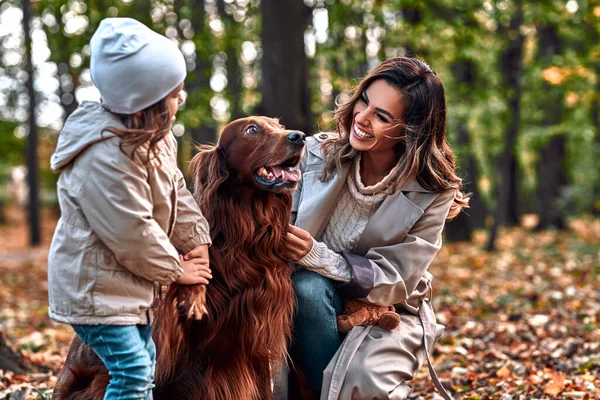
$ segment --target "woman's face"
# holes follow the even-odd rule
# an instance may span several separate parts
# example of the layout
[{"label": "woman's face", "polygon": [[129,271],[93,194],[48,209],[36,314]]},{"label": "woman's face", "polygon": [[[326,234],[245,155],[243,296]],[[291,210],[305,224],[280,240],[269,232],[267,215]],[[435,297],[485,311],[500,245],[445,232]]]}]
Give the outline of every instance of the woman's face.
[{"label": "woman's face", "polygon": [[177,112],[179,107],[183,102],[183,97],[182,93],[183,87],[183,82],[179,85],[166,97],[165,102],[170,115],[171,115],[171,123],[175,122]]},{"label": "woman's face", "polygon": [[402,132],[402,119],[404,108],[401,99],[401,93],[383,79],[374,80],[360,95],[359,99],[355,104],[353,110],[353,120],[350,132],[350,143],[353,148],[359,151],[385,152],[389,150],[393,151],[394,146],[401,140]]}]

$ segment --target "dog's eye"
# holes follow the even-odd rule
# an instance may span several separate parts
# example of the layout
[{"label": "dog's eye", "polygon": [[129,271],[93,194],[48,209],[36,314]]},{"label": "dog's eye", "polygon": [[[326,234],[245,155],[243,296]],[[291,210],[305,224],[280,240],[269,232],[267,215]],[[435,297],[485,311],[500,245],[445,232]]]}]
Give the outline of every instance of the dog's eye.
[{"label": "dog's eye", "polygon": [[244,133],[245,136],[253,135],[259,132],[258,128],[254,125],[250,125],[252,126],[247,127]]}]

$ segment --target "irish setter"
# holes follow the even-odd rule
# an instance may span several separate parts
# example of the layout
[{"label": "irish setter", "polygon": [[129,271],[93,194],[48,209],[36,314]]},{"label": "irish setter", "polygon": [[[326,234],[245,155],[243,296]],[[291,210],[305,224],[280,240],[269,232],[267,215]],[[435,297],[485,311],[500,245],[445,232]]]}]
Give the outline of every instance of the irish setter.
[{"label": "irish setter", "polygon": [[[213,277],[208,286],[187,286],[171,285],[156,311],[154,337],[157,347],[157,362],[154,399],[211,400],[254,400],[271,398],[271,376],[285,358],[295,302],[288,263],[282,255],[291,211],[291,194],[301,177],[297,167],[303,154],[305,134],[287,130],[275,119],[263,117],[249,117],[234,121],[225,127],[216,146],[203,146],[190,164],[195,184],[194,196],[210,224],[213,243],[210,249],[210,263]],[[92,350],[74,338],[64,367],[59,375],[54,394],[54,399],[102,399],[109,377],[105,368]],[[207,314],[200,319],[187,318],[192,308],[206,310]]]}]

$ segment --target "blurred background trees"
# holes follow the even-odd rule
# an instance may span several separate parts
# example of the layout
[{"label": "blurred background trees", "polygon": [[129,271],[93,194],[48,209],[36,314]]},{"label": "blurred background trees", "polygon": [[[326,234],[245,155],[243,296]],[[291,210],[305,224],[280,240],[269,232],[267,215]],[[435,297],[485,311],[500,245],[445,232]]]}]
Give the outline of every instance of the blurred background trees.
[{"label": "blurred background trees", "polygon": [[[332,128],[335,105],[346,100],[353,85],[378,62],[392,56],[406,55],[423,57],[445,82],[448,107],[448,133],[459,160],[460,174],[473,197],[471,209],[447,225],[448,240],[468,240],[476,229],[489,230],[488,249],[493,249],[498,227],[519,224],[524,214],[538,215],[536,229],[565,229],[569,216],[600,212],[600,39],[600,0],[489,0],[403,0],[91,0],[2,0],[0,7],[0,224],[5,206],[12,201],[8,187],[16,167],[26,165],[25,148],[33,126],[39,127],[40,200],[44,206],[55,207],[55,175],[49,172],[48,161],[62,123],[81,101],[99,99],[89,74],[89,39],[103,17],[133,16],[178,43],[187,60],[186,101],[173,130],[180,143],[180,164],[183,171],[193,152],[193,142],[215,142],[219,128],[232,119],[252,113],[278,117],[290,128],[302,129],[308,134]],[[24,8],[29,3],[30,52],[23,29]]]}]

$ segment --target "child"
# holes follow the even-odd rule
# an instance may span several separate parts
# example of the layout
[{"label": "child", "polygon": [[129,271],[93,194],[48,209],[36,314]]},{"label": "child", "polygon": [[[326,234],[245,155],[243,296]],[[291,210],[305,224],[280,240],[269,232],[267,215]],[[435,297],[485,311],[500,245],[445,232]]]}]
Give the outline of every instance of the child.
[{"label": "child", "polygon": [[[84,101],[66,122],[51,160],[52,171],[61,172],[57,188],[61,214],[53,239],[48,260],[50,316],[54,321],[71,324],[81,341],[93,348],[109,370],[111,381],[106,390],[105,399],[151,399],[156,351],[151,335],[152,314],[151,305],[156,295],[155,284],[207,284],[211,276],[208,263],[209,227],[190,193],[176,164],[176,142],[170,131],[178,107],[182,101],[181,92],[186,72],[185,61],[176,44],[134,20],[126,18],[110,18],[102,21],[91,41],[91,76],[101,94],[102,103]],[[187,255],[181,257],[178,250]]]}]

